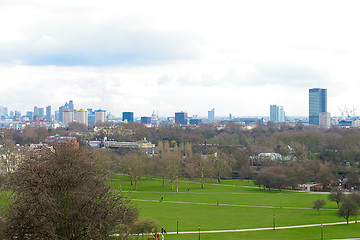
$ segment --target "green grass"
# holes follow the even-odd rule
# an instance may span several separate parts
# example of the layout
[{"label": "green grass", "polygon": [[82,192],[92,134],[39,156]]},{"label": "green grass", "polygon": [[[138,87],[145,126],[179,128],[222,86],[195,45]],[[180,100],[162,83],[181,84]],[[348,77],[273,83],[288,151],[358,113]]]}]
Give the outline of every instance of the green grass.
[{"label": "green grass", "polygon": [[[251,239],[264,240],[276,240],[280,239],[285,240],[290,239],[317,240],[321,239],[321,226],[317,227],[301,228],[294,229],[272,230],[260,231],[252,232],[230,233],[200,233],[201,239],[212,240],[226,239],[227,240]],[[345,225],[329,226],[323,226],[323,239],[337,239],[352,238],[356,238],[360,237],[360,223],[356,224]],[[169,235],[165,235],[167,240],[191,240],[198,239],[199,234],[197,233],[195,234]]]},{"label": "green grass", "polygon": [[[123,175],[116,175],[110,183],[113,188],[123,191],[125,195],[134,199],[132,203],[140,209],[141,216],[155,218],[169,232],[176,232],[176,219],[179,218],[179,231],[197,231],[200,224],[202,231],[211,230],[227,230],[272,227],[274,214],[276,226],[287,226],[323,223],[340,222],[345,220],[336,216],[336,203],[328,201],[326,194],[312,194],[289,191],[271,191],[260,189],[251,182],[236,180],[223,181],[219,184],[213,180],[206,184],[203,190],[197,180],[186,181],[184,178],[179,184],[179,193],[171,190],[169,181],[164,188],[161,181],[145,178],[138,182],[138,187],[136,191],[132,190],[128,177]],[[244,232],[240,233],[213,233],[203,234],[201,239],[320,239],[320,227],[303,228],[269,231]],[[324,239],[335,238],[360,236],[360,225],[354,224],[347,226],[324,226]],[[314,209],[292,209],[287,207],[311,208],[315,199],[326,199],[326,209],[322,209],[320,216]],[[182,234],[177,236],[169,235],[165,239],[198,239],[198,234]],[[240,205],[249,205],[247,206],[227,206],[221,204]],[[158,202],[162,196],[164,201]]]}]

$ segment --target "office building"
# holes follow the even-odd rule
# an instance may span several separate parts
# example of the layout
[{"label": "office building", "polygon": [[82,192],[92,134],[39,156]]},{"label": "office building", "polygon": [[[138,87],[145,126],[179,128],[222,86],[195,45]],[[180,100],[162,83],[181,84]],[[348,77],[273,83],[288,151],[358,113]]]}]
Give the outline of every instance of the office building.
[{"label": "office building", "polygon": [[317,88],[312,88],[314,89],[309,89],[309,124],[314,125],[319,125],[319,114],[322,113],[327,112],[327,89]]},{"label": "office building", "polygon": [[189,124],[194,125],[199,125],[201,121],[198,119],[190,119],[189,122]]},{"label": "office building", "polygon": [[34,116],[33,112],[31,111],[27,111],[26,113],[26,117],[29,119],[27,120],[31,120],[29,121],[33,120]]},{"label": "office building", "polygon": [[141,123],[144,124],[151,124],[151,117],[147,117],[143,116],[145,117],[141,117]]},{"label": "office building", "polygon": [[38,108],[38,113],[39,119],[43,119],[44,117],[44,108]]},{"label": "office building", "polygon": [[175,115],[175,123],[182,124],[182,125],[186,125],[188,120],[188,116],[186,112],[176,112]]},{"label": "office building", "polygon": [[215,119],[215,112],[214,107],[212,110],[208,111],[208,120],[210,121],[214,121]]},{"label": "office building", "polygon": [[36,105],[34,108],[33,115],[33,119],[36,119],[39,115],[39,109]]},{"label": "office building", "polygon": [[2,117],[4,117],[8,116],[8,108],[6,107],[0,106],[0,116]]},{"label": "office building", "polygon": [[68,106],[68,110],[74,111],[74,104],[72,100],[70,100]]},{"label": "office building", "polygon": [[133,122],[134,120],[134,116],[133,112],[123,112],[122,115],[122,121]]},{"label": "office building", "polygon": [[84,110],[80,109],[82,110],[77,110],[76,113],[76,120],[77,122],[85,125],[88,126],[88,111],[86,110]]},{"label": "office building", "polygon": [[270,105],[270,121],[275,122],[284,122],[285,120],[285,116],[283,106],[274,105]]},{"label": "office building", "polygon": [[63,114],[62,114],[64,110],[65,112],[65,107],[64,106],[60,106],[59,109],[58,113],[59,111],[59,117],[58,121],[61,122],[63,122]]},{"label": "office building", "polygon": [[68,110],[64,110],[62,113],[63,122],[66,126],[67,125],[70,123],[74,122],[74,111]]},{"label": "office building", "polygon": [[46,107],[46,113],[45,117],[46,121],[51,121],[52,120],[51,117],[51,106],[50,105]]},{"label": "office building", "polygon": [[105,122],[106,120],[106,110],[95,110],[95,124],[100,124]]}]

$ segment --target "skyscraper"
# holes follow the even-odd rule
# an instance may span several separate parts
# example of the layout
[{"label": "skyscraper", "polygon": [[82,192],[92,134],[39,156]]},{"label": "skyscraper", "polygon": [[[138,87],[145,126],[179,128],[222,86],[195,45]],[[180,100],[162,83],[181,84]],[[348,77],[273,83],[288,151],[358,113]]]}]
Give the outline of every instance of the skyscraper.
[{"label": "skyscraper", "polygon": [[214,121],[215,119],[215,112],[214,107],[212,110],[208,111],[208,120],[210,121]]},{"label": "skyscraper", "polygon": [[275,122],[284,122],[285,120],[285,116],[283,106],[274,105],[270,105],[270,121]]},{"label": "skyscraper", "polygon": [[63,114],[62,113],[65,109],[65,107],[64,106],[60,106],[59,109],[58,113],[59,111],[59,122],[63,122]]},{"label": "skyscraper", "polygon": [[314,89],[309,89],[309,124],[314,125],[319,125],[319,114],[325,112],[327,112],[327,89],[317,88],[312,88]]},{"label": "skyscraper", "polygon": [[38,115],[40,119],[43,119],[44,117],[44,108],[38,108]]},{"label": "skyscraper", "polygon": [[46,116],[45,117],[46,121],[51,121],[51,106],[50,105],[46,107]]},{"label": "skyscraper", "polygon": [[74,104],[72,100],[70,100],[68,106],[69,110],[74,111]]}]

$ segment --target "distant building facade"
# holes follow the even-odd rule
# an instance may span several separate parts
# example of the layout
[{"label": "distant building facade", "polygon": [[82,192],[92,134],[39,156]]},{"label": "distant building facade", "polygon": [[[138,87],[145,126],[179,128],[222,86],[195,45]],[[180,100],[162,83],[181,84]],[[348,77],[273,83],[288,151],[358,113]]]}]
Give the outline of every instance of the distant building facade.
[{"label": "distant building facade", "polygon": [[51,121],[52,120],[51,117],[51,106],[50,105],[46,107],[46,113],[45,117],[46,121]]},{"label": "distant building facade", "polygon": [[132,112],[123,112],[122,115],[122,121],[133,122],[134,120],[134,113]]},{"label": "distant building facade", "polygon": [[67,125],[70,123],[74,122],[74,111],[69,110],[65,110],[62,112],[62,116],[63,122],[66,126]]},{"label": "distant building facade", "polygon": [[76,115],[76,120],[77,122],[85,125],[88,126],[88,112],[89,111],[85,110],[79,109],[81,110],[77,110]]},{"label": "distant building facade", "polygon": [[175,123],[182,124],[182,125],[186,125],[188,120],[188,114],[185,112],[176,112],[175,115]]},{"label": "distant building facade", "polygon": [[106,122],[106,110],[95,110],[95,124],[100,124]]},{"label": "distant building facade", "polygon": [[327,111],[327,89],[317,88],[312,88],[314,89],[309,89],[309,124],[312,125],[319,125],[319,114],[322,113],[326,113]]},{"label": "distant building facade", "polygon": [[141,117],[141,123],[144,124],[151,124],[152,117],[151,119],[151,117],[147,117],[143,116],[145,117]]},{"label": "distant building facade", "polygon": [[210,121],[214,121],[215,119],[215,109],[213,108],[212,110],[208,111],[208,120]]},{"label": "distant building facade", "polygon": [[330,127],[331,123],[331,116],[329,112],[321,112],[323,113],[319,113],[319,126],[324,127]]},{"label": "distant building facade", "polygon": [[[44,142],[46,145],[54,147],[54,148],[64,146],[68,146],[73,147],[77,149],[79,148],[79,143],[75,137],[63,137],[59,135],[54,135],[56,136],[51,136],[46,138]],[[69,111],[71,111],[70,109]]]},{"label": "distant building facade", "polygon": [[270,105],[270,121],[275,122],[285,122],[285,115],[284,111],[283,106],[274,105]]}]

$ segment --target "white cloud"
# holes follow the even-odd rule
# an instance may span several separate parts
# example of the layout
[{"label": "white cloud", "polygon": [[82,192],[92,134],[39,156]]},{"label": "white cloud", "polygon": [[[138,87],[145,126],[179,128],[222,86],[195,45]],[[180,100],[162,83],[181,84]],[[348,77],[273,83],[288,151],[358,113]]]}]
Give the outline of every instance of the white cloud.
[{"label": "white cloud", "polygon": [[359,5],[356,0],[340,4],[336,1],[227,1],[223,2],[195,1],[184,1],[178,2],[156,0],[152,1],[64,1],[54,2],[43,0],[26,1],[0,1],[0,74],[1,78],[0,101],[12,109],[31,110],[34,105],[43,106],[51,104],[54,109],[70,99],[74,100],[75,106],[84,108],[89,107],[106,109],[118,115],[123,111],[134,111],[136,116],[148,115],[154,110],[159,110],[160,114],[172,116],[175,111],[186,110],[191,114],[205,115],[214,106],[218,115],[268,115],[270,104],[283,105],[288,115],[308,115],[308,87],[328,87],[328,109],[334,115],[339,114],[338,106],[357,106],[357,93],[360,89],[358,68],[360,56],[360,34],[356,30],[360,17],[357,12]]}]

